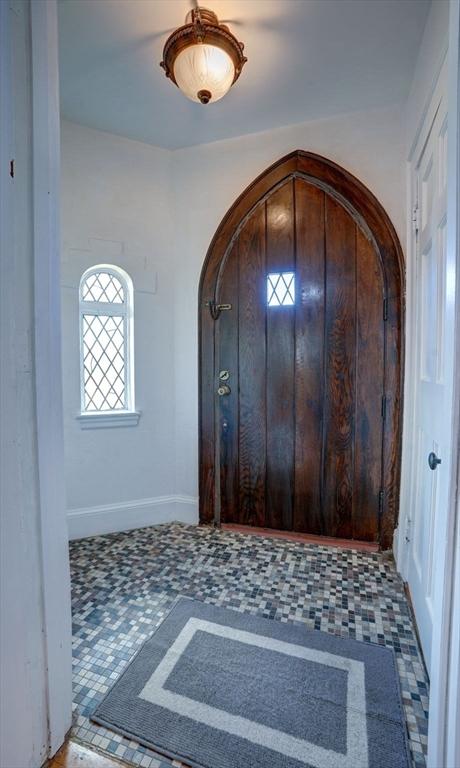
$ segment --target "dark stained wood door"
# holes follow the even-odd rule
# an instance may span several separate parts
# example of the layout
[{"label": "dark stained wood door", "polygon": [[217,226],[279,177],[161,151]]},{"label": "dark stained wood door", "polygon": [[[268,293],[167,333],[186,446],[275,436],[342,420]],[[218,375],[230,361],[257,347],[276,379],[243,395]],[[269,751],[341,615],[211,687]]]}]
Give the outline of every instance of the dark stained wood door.
[{"label": "dark stained wood door", "polygon": [[[238,221],[212,277],[215,297],[200,310],[209,315],[201,330],[202,389],[201,420],[202,460],[213,455],[213,469],[218,466],[218,476],[205,465],[201,469],[201,519],[370,541],[381,540],[381,518],[386,487],[385,424],[387,413],[386,385],[388,302],[386,278],[379,246],[368,225],[350,201],[320,179],[290,172],[250,206],[246,215]],[[212,374],[207,357],[207,344],[212,344]]]}]

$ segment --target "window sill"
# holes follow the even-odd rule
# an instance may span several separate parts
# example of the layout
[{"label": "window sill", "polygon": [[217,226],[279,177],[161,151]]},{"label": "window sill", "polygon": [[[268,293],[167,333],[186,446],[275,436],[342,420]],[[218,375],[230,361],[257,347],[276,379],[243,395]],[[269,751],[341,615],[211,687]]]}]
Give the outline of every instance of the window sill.
[{"label": "window sill", "polygon": [[98,429],[135,426],[138,424],[141,413],[140,411],[112,411],[110,412],[82,413],[76,417],[82,429]]}]

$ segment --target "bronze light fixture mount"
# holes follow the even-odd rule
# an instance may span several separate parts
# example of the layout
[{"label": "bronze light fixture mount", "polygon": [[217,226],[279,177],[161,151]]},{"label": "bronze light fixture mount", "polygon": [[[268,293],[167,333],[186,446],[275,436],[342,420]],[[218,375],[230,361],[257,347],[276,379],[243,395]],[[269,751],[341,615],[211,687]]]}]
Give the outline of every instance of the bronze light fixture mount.
[{"label": "bronze light fixture mount", "polygon": [[[206,104],[213,100],[217,100],[223,96],[237,80],[247,59],[243,54],[244,44],[238,41],[226,25],[220,23],[216,14],[209,9],[198,6],[187,15],[185,24],[174,31],[165,42],[163,53],[163,59],[160,65],[164,70],[167,77],[191,99]],[[227,55],[233,66],[233,78],[226,77],[227,82],[219,93],[213,92],[210,84],[207,88],[206,78],[201,70],[201,87],[193,91],[191,82],[186,88],[182,82],[178,82],[175,70],[175,64],[180,54],[187,49],[195,47],[198,53],[203,55],[204,48],[200,49],[196,46],[204,46],[209,50],[217,49]],[[212,72],[212,62],[207,71],[214,85],[217,77],[221,76],[219,72]]]}]

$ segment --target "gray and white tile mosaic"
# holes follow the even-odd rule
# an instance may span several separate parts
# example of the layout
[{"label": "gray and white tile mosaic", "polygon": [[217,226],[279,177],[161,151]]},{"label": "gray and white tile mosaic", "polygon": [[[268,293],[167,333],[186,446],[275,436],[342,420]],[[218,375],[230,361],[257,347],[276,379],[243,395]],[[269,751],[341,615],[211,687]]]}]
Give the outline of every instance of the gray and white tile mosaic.
[{"label": "gray and white tile mosaic", "polygon": [[381,555],[176,524],[170,524],[72,542],[70,546],[72,583],[73,628],[74,722],[73,737],[141,768],[169,768],[180,763],[169,761],[135,742],[94,724],[89,719],[96,706],[136,652],[157,626],[178,596],[183,595],[214,604],[284,622],[299,622],[310,628],[395,648],[414,768],[425,767],[428,718],[428,683],[403,586],[392,561]]}]

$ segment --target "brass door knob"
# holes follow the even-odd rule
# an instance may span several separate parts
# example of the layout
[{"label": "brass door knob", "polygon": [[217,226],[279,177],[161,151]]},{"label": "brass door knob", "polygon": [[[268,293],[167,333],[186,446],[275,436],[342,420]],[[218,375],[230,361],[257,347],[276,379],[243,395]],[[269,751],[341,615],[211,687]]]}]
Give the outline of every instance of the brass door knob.
[{"label": "brass door knob", "polygon": [[230,394],[231,390],[229,386],[225,384],[225,385],[220,385],[217,391],[218,395],[221,396],[225,396]]}]

